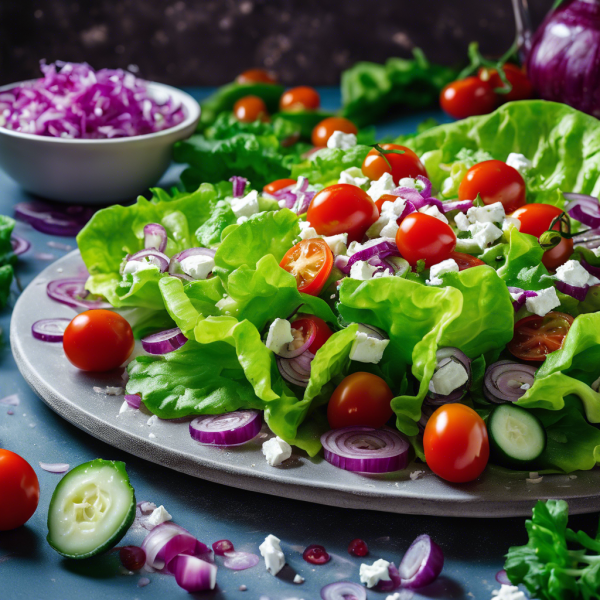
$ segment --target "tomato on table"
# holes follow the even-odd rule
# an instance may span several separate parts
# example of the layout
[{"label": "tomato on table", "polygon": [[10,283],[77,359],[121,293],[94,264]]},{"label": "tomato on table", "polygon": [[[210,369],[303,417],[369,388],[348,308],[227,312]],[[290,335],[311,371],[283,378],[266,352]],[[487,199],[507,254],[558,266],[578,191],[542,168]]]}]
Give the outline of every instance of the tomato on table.
[{"label": "tomato on table", "polygon": [[403,219],[396,234],[396,244],[402,256],[414,267],[419,260],[424,260],[426,268],[430,268],[431,266],[449,258],[456,245],[456,235],[450,226],[437,218],[423,213],[416,212],[410,214]]},{"label": "tomato on table", "polygon": [[311,139],[314,146],[317,147],[325,147],[332,134],[336,131],[340,131],[347,134],[358,134],[358,129],[352,122],[345,118],[341,117],[330,117],[323,120],[313,128]]},{"label": "tomato on table", "polygon": [[299,86],[286,91],[282,96],[280,100],[280,109],[283,111],[300,111],[305,110],[309,111],[318,109],[320,105],[320,97],[318,93],[314,88],[306,86]]},{"label": "tomato on table", "polygon": [[[511,91],[506,94],[496,94],[498,101],[505,102],[529,99],[533,97],[533,87],[524,71],[516,65],[508,63],[503,66],[504,72],[508,81],[512,86]],[[493,89],[505,87],[499,75],[497,70],[482,68],[478,72],[478,77],[483,81],[487,81]]]},{"label": "tomato on table", "polygon": [[21,526],[27,522],[34,513],[38,505],[40,491],[38,479],[33,469],[27,461],[17,454],[5,449],[0,449],[0,531],[8,531]]},{"label": "tomato on table", "polygon": [[494,110],[498,101],[493,86],[477,77],[473,76],[452,82],[443,89],[440,95],[440,103],[442,110],[455,119],[463,119],[471,116],[487,114]]},{"label": "tomato on table", "polygon": [[273,195],[278,191],[285,188],[296,184],[298,180],[292,179],[278,179],[264,186],[263,190],[265,193]]},{"label": "tomato on table", "polygon": [[66,356],[73,365],[82,370],[99,372],[111,370],[121,365],[130,355],[134,347],[134,339],[131,327],[127,321],[120,315],[113,311],[101,309],[94,309],[79,314],[71,321],[64,332],[63,345]]},{"label": "tomato on table", "polygon": [[233,108],[233,112],[238,121],[243,122],[253,122],[257,120],[268,120],[268,112],[265,102],[260,97],[253,95],[249,95],[243,97],[236,101]]},{"label": "tomato on table", "polygon": [[280,263],[281,267],[292,274],[296,278],[298,290],[309,295],[318,295],[327,281],[333,266],[333,255],[330,248],[322,238],[313,238],[311,239],[303,240],[291,248],[285,255]]},{"label": "tomato on table", "polygon": [[459,483],[469,482],[479,477],[487,465],[489,457],[489,441],[486,426],[482,418],[472,408],[459,403],[443,405],[433,413],[426,425],[423,438],[424,451],[427,464],[436,475],[450,482]]},{"label": "tomato on table", "polygon": [[[532,235],[538,238],[549,229],[553,220],[560,215],[563,211],[558,207],[551,205],[539,203],[528,204],[516,210],[511,216],[518,219],[521,223],[520,232]],[[574,245],[571,239],[562,238],[557,246],[545,252],[542,258],[542,263],[549,269],[555,269],[566,262],[572,254]],[[560,223],[556,223],[553,230],[560,230]]]},{"label": "tomato on table", "polygon": [[508,351],[520,360],[541,362],[545,360],[548,354],[560,349],[573,322],[573,317],[567,314],[553,311],[544,316],[532,315],[519,320],[515,325],[513,338],[507,345]]},{"label": "tomato on table", "polygon": [[299,315],[299,317],[291,323],[291,328],[302,332],[303,339],[306,339],[314,333],[315,335],[314,340],[307,350],[314,354],[319,350],[332,335],[332,331],[324,320],[314,315],[305,314],[307,315]]},{"label": "tomato on table", "polygon": [[476,257],[466,253],[456,252],[451,252],[448,258],[453,259],[458,265],[460,271],[461,271],[474,267],[483,265],[487,264],[485,262]]},{"label": "tomato on table", "polygon": [[307,211],[307,220],[319,235],[329,236],[348,232],[348,241],[361,241],[367,230],[379,218],[379,212],[374,202],[365,191],[356,186],[348,184],[335,184],[324,189],[315,195]]},{"label": "tomato on table", "polygon": [[381,144],[382,150],[393,150],[402,151],[402,154],[391,152],[383,154],[374,148],[368,153],[363,162],[362,169],[364,176],[372,180],[377,180],[385,173],[390,173],[396,186],[400,179],[408,177],[415,178],[419,175],[427,177],[427,172],[416,153],[407,147],[397,144]]},{"label": "tomato on table", "polygon": [[526,200],[526,187],[522,176],[516,169],[499,160],[488,160],[475,165],[468,170],[460,184],[458,194],[460,200],[475,200],[478,194],[485,205],[501,202],[507,214],[511,213],[525,204]]},{"label": "tomato on table", "polygon": [[333,429],[351,426],[364,426],[378,429],[384,426],[394,413],[390,404],[394,394],[383,379],[373,374],[365,372],[357,372],[346,377],[337,387],[330,398],[327,411],[329,425]]},{"label": "tomato on table", "polygon": [[266,70],[258,68],[254,68],[245,71],[238,75],[235,82],[242,84],[262,83],[273,84],[277,82],[274,76]]}]

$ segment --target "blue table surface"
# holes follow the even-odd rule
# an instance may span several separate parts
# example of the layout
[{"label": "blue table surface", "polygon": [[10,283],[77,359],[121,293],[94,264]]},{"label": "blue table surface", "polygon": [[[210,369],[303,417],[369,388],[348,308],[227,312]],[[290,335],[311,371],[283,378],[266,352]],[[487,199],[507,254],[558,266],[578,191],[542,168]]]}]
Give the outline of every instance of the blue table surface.
[{"label": "blue table surface", "polygon": [[[237,549],[258,553],[258,546],[268,533],[280,537],[289,567],[276,578],[266,572],[263,561],[253,569],[237,572],[219,567],[217,589],[196,597],[216,599],[276,600],[317,599],[323,585],[340,580],[358,581],[359,563],[384,558],[397,564],[415,536],[427,532],[442,547],[446,560],[442,576],[433,584],[423,589],[413,598],[467,599],[488,600],[499,585],[494,580],[509,546],[526,542],[524,519],[495,519],[441,518],[402,515],[329,507],[249,492],[204,481],[152,464],[100,442],[58,417],[33,393],[17,370],[8,342],[11,309],[22,289],[45,267],[76,246],[74,238],[60,238],[40,233],[18,221],[15,232],[32,242],[32,247],[18,262],[9,306],[0,313],[0,328],[5,332],[0,345],[0,398],[16,393],[21,400],[11,416],[7,407],[0,407],[0,446],[21,454],[34,468],[39,478],[41,493],[38,510],[25,526],[11,532],[0,532],[0,599],[67,600],[181,598],[188,597],[170,576],[138,572],[130,575],[121,568],[115,553],[81,562],[63,559],[45,541],[47,512],[50,497],[61,476],[42,471],[38,462],[64,462],[74,466],[98,457],[125,461],[138,500],[146,500],[165,505],[175,521],[208,544],[220,539],[230,539]],[[377,127],[378,136],[397,135],[414,131],[418,123],[430,116],[444,122],[445,116],[435,110],[393,119]],[[29,197],[0,170],[0,213],[13,215],[13,205]],[[313,566],[302,560],[302,551],[308,544],[324,544],[333,559],[324,566]],[[349,542],[356,537],[366,540],[371,552],[365,560],[349,556],[347,548]],[[338,88],[320,88],[324,109],[335,109],[340,105]],[[597,515],[573,517],[574,526],[593,531],[597,520]],[[131,530],[121,544],[140,544],[143,533]],[[180,171],[174,166],[163,179],[163,185],[171,185]],[[196,88],[189,90],[196,98],[202,98],[211,90]],[[300,586],[291,581],[294,570],[306,579]],[[147,587],[137,587],[141,576],[151,579]],[[369,590],[368,597],[385,599],[386,595]],[[248,591],[239,591],[244,584]]]}]

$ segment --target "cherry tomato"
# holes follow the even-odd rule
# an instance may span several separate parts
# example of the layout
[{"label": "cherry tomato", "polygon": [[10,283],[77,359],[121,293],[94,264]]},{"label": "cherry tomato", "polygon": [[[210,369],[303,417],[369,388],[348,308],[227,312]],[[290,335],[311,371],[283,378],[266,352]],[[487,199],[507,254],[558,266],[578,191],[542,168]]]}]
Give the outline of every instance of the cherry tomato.
[{"label": "cherry tomato", "polygon": [[434,217],[423,213],[416,212],[410,214],[403,219],[396,234],[396,244],[402,256],[414,267],[419,260],[425,260],[425,265],[428,269],[433,265],[449,258],[456,245],[456,235],[449,225]]},{"label": "cherry tomato", "polygon": [[499,160],[488,160],[475,165],[468,170],[460,184],[458,194],[460,200],[474,200],[479,194],[484,204],[488,205],[498,202],[502,203],[507,214],[512,212],[524,205],[526,201],[526,192],[525,183],[520,173],[514,168]]},{"label": "cherry tomato", "polygon": [[237,100],[233,108],[233,113],[238,120],[242,122],[253,122],[259,119],[264,121],[268,119],[268,112],[265,102],[260,97],[252,95],[248,95]]},{"label": "cherry tomato", "polygon": [[292,179],[280,179],[272,182],[264,186],[263,190],[265,193],[273,195],[278,191],[282,189],[296,184],[298,180]]},{"label": "cherry tomato", "polygon": [[275,84],[276,80],[274,76],[266,70],[258,68],[254,68],[245,71],[239,75],[236,79],[237,83],[243,84],[260,83]]},{"label": "cherry tomato", "polygon": [[96,309],[86,311],[74,317],[65,330],[63,340],[63,346],[66,356],[73,365],[82,370],[99,372],[111,370],[121,365],[130,355],[134,347],[134,340],[131,326],[122,316],[110,310]]},{"label": "cherry tomato", "polygon": [[356,186],[348,184],[335,184],[324,189],[315,195],[307,211],[307,220],[319,235],[329,236],[348,232],[348,241],[361,241],[367,230],[379,218],[379,212],[374,202],[365,191]]},{"label": "cherry tomato", "polygon": [[17,454],[5,449],[0,449],[0,531],[12,530],[26,523],[34,513],[38,505],[40,492],[38,479],[31,465]]},{"label": "cherry tomato", "polygon": [[[552,220],[559,216],[563,211],[558,207],[551,205],[539,203],[528,204],[516,210],[511,216],[520,220],[521,223],[520,232],[532,235],[538,238],[550,227]],[[573,253],[573,240],[562,238],[558,245],[554,248],[545,252],[542,258],[542,263],[549,269],[555,269],[566,262]],[[554,230],[560,230],[560,223],[555,223]]]},{"label": "cherry tomato", "polygon": [[330,248],[322,238],[313,238],[311,239],[303,240],[291,248],[285,255],[280,263],[281,267],[296,277],[298,291],[317,296],[327,281],[333,266],[333,255]]},{"label": "cherry tomato", "polygon": [[350,426],[364,426],[378,429],[384,426],[393,413],[390,403],[394,395],[388,385],[382,378],[367,372],[356,372],[343,379],[333,393],[328,404],[327,415],[330,427],[334,429]]},{"label": "cherry tomato", "polygon": [[286,91],[282,96],[280,100],[280,109],[283,111],[308,111],[318,109],[320,105],[320,97],[318,93],[314,88],[306,86],[299,86]]},{"label": "cherry tomato", "polygon": [[301,330],[304,339],[311,335],[314,329],[315,337],[308,349],[311,353],[315,354],[325,343],[330,338],[332,334],[331,330],[324,320],[316,316],[306,314],[308,315],[302,315],[291,323],[292,329]]},{"label": "cherry tomato", "polygon": [[385,173],[391,173],[394,183],[397,185],[400,179],[407,177],[415,178],[419,175],[427,176],[427,172],[416,153],[404,146],[396,144],[381,144],[383,150],[402,150],[405,154],[385,153],[385,158],[377,149],[372,149],[365,158],[362,165],[362,171],[364,175],[372,180],[377,180]]},{"label": "cherry tomato", "polygon": [[477,478],[483,471],[487,464],[489,456],[489,443],[487,431],[484,421],[475,411],[466,405],[456,403],[443,405],[433,413],[426,425],[423,440],[424,451],[427,464],[436,475],[448,481],[456,483],[468,482]]},{"label": "cherry tomato", "polygon": [[559,312],[550,312],[543,317],[536,315],[523,318],[515,324],[513,339],[508,343],[507,348],[511,354],[522,360],[540,362],[545,360],[548,354],[560,349],[573,321],[573,316]]},{"label": "cherry tomato", "polygon": [[375,204],[380,214],[381,214],[382,208],[384,203],[388,201],[393,203],[394,202],[398,199],[398,196],[395,196],[391,194],[383,194],[375,203]]},{"label": "cherry tomato", "polygon": [[350,120],[340,117],[329,117],[317,124],[312,131],[312,142],[315,147],[325,147],[332,134],[336,131],[340,131],[347,134],[351,133],[356,135],[358,131],[356,126]]},{"label": "cherry tomato", "polygon": [[447,114],[456,119],[462,119],[470,116],[487,114],[491,112],[495,109],[497,102],[497,97],[492,86],[489,82],[483,81],[477,77],[473,76],[461,80],[455,81],[447,85],[442,91],[440,97],[440,103],[441,107]]},{"label": "cherry tomato", "polygon": [[[512,86],[511,92],[504,94],[496,94],[497,98],[500,102],[505,102],[529,99],[533,97],[533,87],[527,76],[523,70],[517,66],[509,63],[504,65],[503,68],[507,79]],[[487,81],[494,90],[503,87],[503,83],[496,69],[491,69],[481,68],[478,73],[478,77],[483,81]]]},{"label": "cherry tomato", "polygon": [[458,252],[452,252],[449,256],[450,259],[454,259],[458,266],[460,271],[462,271],[474,267],[483,265],[487,264],[485,262],[469,254]]}]

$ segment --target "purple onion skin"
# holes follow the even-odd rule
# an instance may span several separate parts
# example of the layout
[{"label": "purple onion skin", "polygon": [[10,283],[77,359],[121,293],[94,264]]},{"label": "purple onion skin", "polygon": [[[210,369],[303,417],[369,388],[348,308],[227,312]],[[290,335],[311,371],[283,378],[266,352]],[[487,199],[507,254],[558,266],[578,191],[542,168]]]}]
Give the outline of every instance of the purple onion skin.
[{"label": "purple onion skin", "polygon": [[527,59],[527,70],[528,76],[538,94],[542,99],[566,103],[572,107],[600,118],[600,0],[576,0],[564,3],[548,15],[533,37],[531,50]]},{"label": "purple onion skin", "polygon": [[[441,549],[427,534],[423,534],[415,539],[406,553],[399,566],[398,570],[402,583],[402,587],[410,589],[417,589],[430,584],[439,576],[443,568],[444,562],[444,557]],[[423,560],[416,572],[409,575],[407,566],[411,552],[415,552],[415,548],[420,542],[424,542],[428,545],[427,554],[423,556]]]}]

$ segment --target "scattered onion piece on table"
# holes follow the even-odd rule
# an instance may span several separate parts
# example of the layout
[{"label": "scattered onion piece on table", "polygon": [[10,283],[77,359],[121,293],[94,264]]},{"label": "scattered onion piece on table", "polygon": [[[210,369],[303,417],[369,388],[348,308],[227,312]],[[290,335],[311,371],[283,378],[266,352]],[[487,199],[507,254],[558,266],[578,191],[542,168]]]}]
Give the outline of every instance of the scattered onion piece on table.
[{"label": "scattered onion piece on table", "polygon": [[139,395],[135,394],[128,394],[124,396],[124,399],[130,407],[135,409],[139,409],[141,405],[141,398]]},{"label": "scattered onion piece on table", "polygon": [[236,571],[248,569],[254,567],[259,563],[260,559],[256,554],[237,551],[225,552],[225,559],[223,563],[225,567]]},{"label": "scattered onion piece on table", "polygon": [[443,569],[444,559],[443,553],[440,547],[431,539],[429,535],[424,534],[416,538],[405,554],[398,568],[398,572],[401,579],[403,588],[415,589],[426,586],[434,581],[439,575]]},{"label": "scattered onion piece on table", "polygon": [[13,234],[11,237],[11,244],[14,254],[18,256],[26,252],[31,247],[31,243],[23,238],[17,235]]},{"label": "scattered onion piece on table", "polygon": [[39,201],[18,203],[15,207],[15,218],[30,224],[35,229],[46,234],[71,237],[78,234],[92,217],[95,210],[89,207],[53,204]]},{"label": "scattered onion piece on table", "polygon": [[39,464],[40,468],[46,471],[51,473],[60,474],[64,473],[68,471],[70,465],[66,463],[46,463],[40,461]]},{"label": "scattered onion piece on table", "polygon": [[321,590],[320,594],[322,600],[344,600],[347,598],[353,598],[356,600],[367,600],[367,593],[364,587],[353,582],[341,581],[326,585]]},{"label": "scattered onion piece on table", "polygon": [[86,278],[67,278],[50,281],[48,284],[46,290],[49,297],[54,300],[72,307],[73,308],[96,309],[104,308],[108,309],[112,308],[110,304],[99,299],[91,300],[86,299],[90,294],[85,288]]}]

